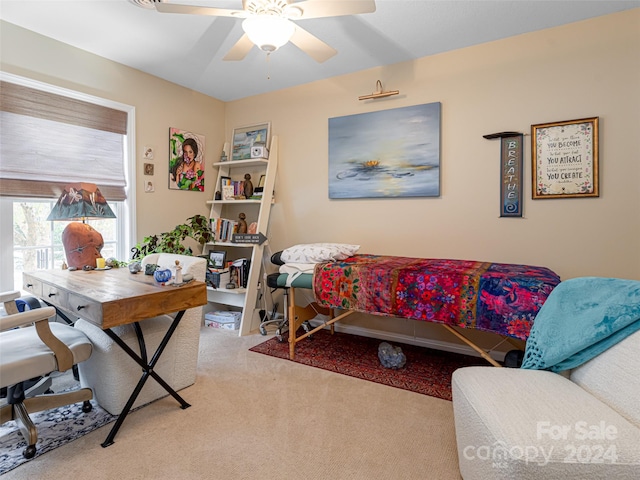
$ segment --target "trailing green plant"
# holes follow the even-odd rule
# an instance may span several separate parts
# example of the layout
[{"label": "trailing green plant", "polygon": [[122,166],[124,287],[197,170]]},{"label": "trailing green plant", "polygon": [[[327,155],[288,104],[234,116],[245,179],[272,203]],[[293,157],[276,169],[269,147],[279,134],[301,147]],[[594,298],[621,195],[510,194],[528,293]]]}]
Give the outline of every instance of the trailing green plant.
[{"label": "trailing green plant", "polygon": [[214,234],[210,227],[208,218],[202,215],[196,215],[190,218],[183,224],[177,225],[173,230],[156,235],[149,236],[144,238],[142,243],[137,244],[132,250],[132,260],[140,260],[147,255],[153,253],[170,253],[186,255],[194,255],[191,247],[185,246],[182,242],[188,237],[193,239],[202,246],[207,243],[214,241]]}]

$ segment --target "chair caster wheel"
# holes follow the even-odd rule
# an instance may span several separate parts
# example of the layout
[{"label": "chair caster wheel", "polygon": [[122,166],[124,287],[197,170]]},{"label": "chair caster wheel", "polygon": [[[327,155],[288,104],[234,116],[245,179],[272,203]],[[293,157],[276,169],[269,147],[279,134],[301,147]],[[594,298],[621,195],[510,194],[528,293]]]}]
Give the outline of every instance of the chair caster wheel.
[{"label": "chair caster wheel", "polygon": [[260,330],[260,334],[264,336],[268,335],[267,334],[267,332],[265,328],[264,327],[260,327],[259,330]]},{"label": "chair caster wheel", "polygon": [[92,405],[90,401],[84,401],[83,403],[82,410],[84,413],[88,413],[92,411]]},{"label": "chair caster wheel", "polygon": [[36,452],[36,448],[35,445],[30,445],[23,451],[23,455],[26,459],[30,459],[34,457]]}]

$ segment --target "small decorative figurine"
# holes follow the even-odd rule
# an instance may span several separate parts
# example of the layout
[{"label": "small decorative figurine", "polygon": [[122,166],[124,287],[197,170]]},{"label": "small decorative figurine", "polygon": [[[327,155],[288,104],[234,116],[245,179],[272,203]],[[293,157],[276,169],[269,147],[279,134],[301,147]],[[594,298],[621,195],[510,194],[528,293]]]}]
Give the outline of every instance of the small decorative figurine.
[{"label": "small decorative figurine", "polygon": [[251,181],[251,175],[247,173],[247,174],[244,175],[245,182],[244,180],[244,194],[245,198],[249,198],[253,195],[254,189],[253,185]]},{"label": "small decorative figurine", "polygon": [[175,276],[175,280],[174,284],[179,285],[183,283],[182,271],[182,267],[180,264],[179,260],[175,260],[176,270]]},{"label": "small decorative figurine", "polygon": [[220,191],[216,191],[215,194],[215,200],[221,200],[222,198],[221,192]]},{"label": "small decorative figurine", "polygon": [[247,229],[248,229],[246,220],[246,216],[244,213],[240,213],[239,215],[238,228],[238,232],[236,233],[242,234],[247,233]]}]

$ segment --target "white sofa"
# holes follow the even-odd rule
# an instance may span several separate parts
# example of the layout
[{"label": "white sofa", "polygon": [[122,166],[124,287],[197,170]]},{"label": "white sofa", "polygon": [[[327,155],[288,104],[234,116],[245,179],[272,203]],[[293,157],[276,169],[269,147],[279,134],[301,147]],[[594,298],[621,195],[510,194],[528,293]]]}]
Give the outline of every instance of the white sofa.
[{"label": "white sofa", "polygon": [[[79,366],[80,383],[84,387],[90,387],[98,404],[111,414],[119,414],[122,410],[142,375],[142,368],[99,328],[86,320],[80,319],[74,325],[89,337],[94,346],[93,355]],[[173,388],[177,391],[192,385],[195,381],[199,348],[199,338],[203,315],[203,307],[197,307],[186,311],[154,370]],[[205,281],[207,262],[205,258],[161,253],[148,255],[142,260],[142,271],[136,275],[144,275],[145,264],[155,264],[167,268],[175,268],[175,259],[181,262],[183,275],[192,274],[196,280]],[[144,336],[147,353],[150,357],[156,350],[173,319],[173,316],[163,315],[139,322]],[[153,378],[149,377],[132,408],[149,403],[168,394]],[[112,330],[139,354],[139,348],[133,325],[123,325]]]},{"label": "white sofa", "polygon": [[452,380],[453,403],[460,472],[465,480],[486,479],[640,479],[640,330],[579,367],[559,374],[547,371],[489,367],[465,367],[454,372]]}]

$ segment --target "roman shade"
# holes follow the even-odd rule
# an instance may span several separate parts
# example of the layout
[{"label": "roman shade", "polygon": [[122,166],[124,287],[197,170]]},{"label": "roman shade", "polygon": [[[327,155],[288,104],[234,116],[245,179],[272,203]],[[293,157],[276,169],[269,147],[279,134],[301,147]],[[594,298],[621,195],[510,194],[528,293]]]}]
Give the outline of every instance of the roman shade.
[{"label": "roman shade", "polygon": [[107,200],[115,201],[126,199],[124,164],[124,157],[127,128],[127,112],[8,82],[2,81],[0,85],[0,195],[46,198],[57,198],[65,184],[79,182],[96,183]]}]

